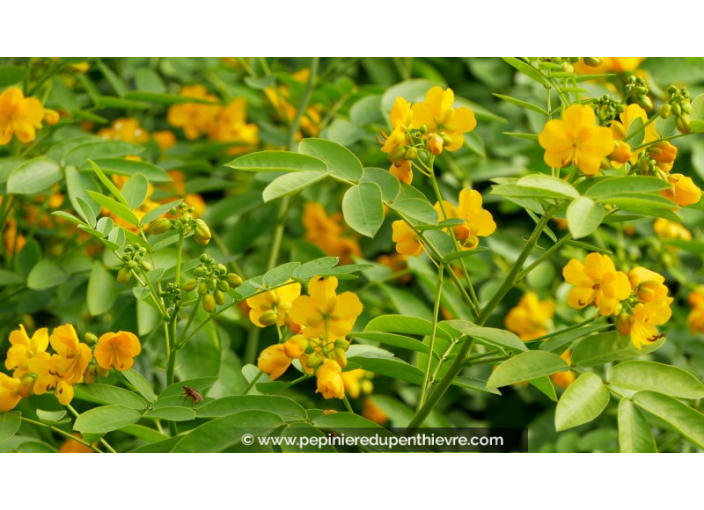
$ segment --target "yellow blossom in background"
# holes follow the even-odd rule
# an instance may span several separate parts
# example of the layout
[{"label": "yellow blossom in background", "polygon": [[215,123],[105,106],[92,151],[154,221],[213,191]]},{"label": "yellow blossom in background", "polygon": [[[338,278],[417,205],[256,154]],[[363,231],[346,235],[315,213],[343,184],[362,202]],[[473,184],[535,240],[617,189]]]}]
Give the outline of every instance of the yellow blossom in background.
[{"label": "yellow blossom in background", "polygon": [[608,256],[597,253],[591,253],[586,256],[584,264],[576,259],[570,260],[563,270],[563,275],[567,283],[575,286],[570,291],[567,298],[569,306],[580,309],[592,304],[599,308],[601,315],[607,316],[616,313],[619,302],[628,298],[631,293],[631,286],[627,274],[616,270],[613,262]]},{"label": "yellow blossom in background", "polygon": [[[67,439],[61,446],[58,451],[58,453],[95,453],[95,451],[89,447],[85,445],[74,439]],[[77,431],[72,434],[78,439],[82,439],[82,437]]]},{"label": "yellow blossom in background", "polygon": [[661,191],[660,195],[673,201],[682,207],[698,203],[701,197],[702,191],[693,181],[690,177],[679,174],[670,174],[667,181],[671,184],[671,188]]},{"label": "yellow blossom in background", "polygon": [[120,118],[112,122],[110,127],[101,129],[98,133],[98,136],[110,140],[116,140],[134,143],[146,143],[149,139],[149,133],[141,127],[139,121],[133,118]]},{"label": "yellow blossom in background", "polygon": [[663,218],[658,218],[653,225],[653,230],[660,239],[667,240],[692,240],[692,234],[682,223],[670,221]]},{"label": "yellow blossom in background", "polygon": [[554,315],[556,306],[554,302],[550,300],[540,300],[537,294],[533,292],[528,292],[522,296],[517,305],[509,311],[505,318],[505,325],[507,329],[515,333],[523,340],[531,340],[545,335]]},{"label": "yellow blossom in background", "polygon": [[689,303],[692,308],[687,318],[687,322],[691,333],[701,332],[704,333],[704,286],[697,286],[694,291],[689,294],[688,299]]},{"label": "yellow blossom in background", "polygon": [[54,366],[57,376],[61,379],[71,384],[75,383],[80,381],[87,366],[93,355],[91,349],[85,344],[80,342],[72,324],[67,324],[58,327],[53,330],[50,336],[49,340],[52,347],[59,357]]},{"label": "yellow blossom in background", "polygon": [[151,134],[153,138],[159,147],[161,151],[165,151],[170,148],[176,145],[177,140],[175,135],[172,131],[166,130],[162,130],[160,131],[156,131]]},{"label": "yellow blossom in background", "polygon": [[275,344],[264,349],[258,358],[257,365],[260,370],[269,376],[271,381],[273,381],[280,377],[288,368],[291,364],[292,360],[286,353],[283,344]]},{"label": "yellow blossom in background", "polygon": [[[170,106],[167,114],[167,121],[171,126],[182,128],[186,137],[190,140],[195,139],[202,135],[210,132],[216,125],[217,117],[222,107],[218,104],[210,104],[193,102],[176,104]],[[200,100],[217,103],[218,99],[215,95],[208,93],[206,88],[201,85],[185,86],[180,91],[179,95]]]},{"label": "yellow blossom in background", "polygon": [[321,393],[325,399],[336,398],[342,399],[345,395],[344,390],[344,382],[341,373],[341,368],[337,361],[331,360],[325,360],[316,372],[317,384],[317,388],[316,393]]},{"label": "yellow blossom in background", "polygon": [[185,172],[175,170],[167,172],[173,182],[163,184],[160,188],[174,195],[160,201],[160,203],[167,203],[172,201],[174,197],[179,198],[183,198],[188,205],[194,209],[193,217],[202,217],[205,212],[206,206],[205,201],[201,195],[194,193],[187,193],[186,188],[186,177]]},{"label": "yellow blossom in background", "polygon": [[246,121],[246,100],[243,98],[237,98],[220,111],[217,120],[209,134],[210,139],[222,142],[239,142],[243,146],[228,149],[228,154],[239,154],[248,150],[259,142],[258,134],[259,130],[258,126],[254,124],[248,124]]},{"label": "yellow blossom in background", "polygon": [[611,154],[614,148],[614,139],[611,129],[595,125],[596,118],[592,107],[576,104],[566,109],[561,120],[552,120],[548,121],[539,136],[539,143],[545,150],[544,159],[547,165],[553,168],[561,168],[573,162],[585,175],[591,176],[597,174],[601,166],[602,159]]},{"label": "yellow blossom in background", "polygon": [[13,376],[17,378],[21,378],[30,372],[29,367],[29,362],[37,353],[46,351],[49,343],[48,328],[37,329],[30,339],[23,325],[19,324],[19,329],[11,332],[9,338],[11,346],[7,353],[7,357],[5,363],[5,367],[9,370],[13,371]]},{"label": "yellow blossom in background", "polygon": [[[569,386],[575,381],[576,377],[575,373],[571,370],[563,372],[558,372],[549,376],[554,384],[559,387],[565,389]],[[567,363],[571,366],[572,362],[571,357],[571,352],[567,349],[560,357]]]},{"label": "yellow blossom in background", "polygon": [[[408,256],[400,253],[392,253],[387,255],[380,255],[377,260],[378,263],[388,268],[392,271],[392,274],[407,270],[407,260]],[[411,279],[411,274],[404,274],[397,278],[400,283],[408,283]]]},{"label": "yellow blossom in background", "polygon": [[630,270],[628,274],[632,289],[641,302],[647,302],[665,298],[669,292],[668,288],[664,284],[666,278],[659,274],[639,266]]},{"label": "yellow blossom in background", "polygon": [[361,369],[356,369],[341,373],[343,381],[345,393],[349,398],[354,399],[358,398],[361,392],[361,381],[365,375],[365,370]]},{"label": "yellow blossom in background", "polygon": [[20,393],[21,389],[21,383],[20,379],[10,377],[6,374],[0,372],[0,412],[5,412],[14,409],[20,401],[22,397]]},{"label": "yellow blossom in background", "polygon": [[[497,227],[490,212],[482,208],[483,200],[481,194],[474,190],[467,190],[465,189],[460,192],[459,199],[459,205],[456,207],[447,201],[444,201],[442,207],[438,202],[434,206],[441,221],[451,218],[457,218],[465,220],[465,224],[452,227],[452,229],[456,238],[464,250],[473,250],[478,246],[479,242],[478,236],[486,237],[494,233]],[[447,215],[443,214],[443,208]]]},{"label": "yellow blossom in background", "polygon": [[646,57],[598,57],[601,61],[598,66],[590,66],[584,63],[583,59],[573,65],[575,72],[579,74],[602,74],[612,72],[618,73],[635,71]]},{"label": "yellow blossom in background", "polygon": [[37,99],[33,97],[25,97],[21,89],[17,88],[9,88],[0,93],[0,145],[5,145],[9,144],[14,135],[23,143],[30,143],[36,138],[36,129],[41,129],[45,112],[41,102]]},{"label": "yellow blossom in background", "polygon": [[3,237],[6,251],[8,254],[12,254],[20,252],[27,242],[25,236],[18,232],[17,225],[17,219],[10,217],[6,219],[5,229],[3,233]]},{"label": "yellow blossom in background", "polygon": [[[301,288],[300,283],[294,282],[247,299],[246,302],[251,309],[249,313],[250,319],[253,323],[259,327],[266,327],[275,323],[282,327],[285,324],[288,313],[294,300],[300,296]],[[262,317],[272,311],[273,317],[272,321],[265,324],[261,321]]]},{"label": "yellow blossom in background", "polygon": [[115,333],[106,333],[101,336],[95,349],[94,354],[97,362],[100,367],[106,370],[113,368],[119,371],[128,370],[134,365],[134,358],[141,353],[141,345],[137,336],[132,333],[123,331]]},{"label": "yellow blossom in background", "polygon": [[338,213],[328,216],[321,203],[307,202],[304,207],[302,222],[306,231],[304,238],[319,247],[326,255],[339,257],[341,265],[353,263],[353,257],[358,257],[362,255],[361,249],[355,239],[344,235],[346,228],[342,214]]},{"label": "yellow blossom in background", "polygon": [[[292,105],[291,91],[291,87],[287,85],[281,85],[277,87],[269,87],[264,90],[265,94],[270,103],[277,113],[280,119],[290,122],[295,118],[297,111],[296,107]],[[303,135],[314,136],[318,135],[322,118],[320,110],[316,105],[311,105],[305,111],[300,123],[301,131],[297,134],[297,138],[301,139]],[[310,69],[303,69],[291,75],[293,80],[303,83],[307,82],[310,76]]]},{"label": "yellow blossom in background", "polygon": [[435,86],[426,93],[425,102],[412,105],[412,122],[413,128],[418,129],[422,126],[427,127],[427,133],[440,135],[443,140],[443,148],[449,151],[455,151],[462,147],[464,140],[464,134],[473,130],[477,123],[473,111],[467,107],[453,108],[454,102],[454,92],[449,88],[443,91],[441,87]]},{"label": "yellow blossom in background", "polygon": [[639,303],[634,307],[631,319],[631,329],[630,334],[633,345],[639,350],[644,343],[651,343],[664,336],[659,333],[656,326],[663,325],[671,318],[672,312],[670,306],[674,298],[663,298],[645,303]]},{"label": "yellow blossom in background", "polygon": [[362,415],[363,417],[380,425],[385,425],[388,421],[388,415],[380,408],[373,401],[372,397],[368,397],[364,402],[363,406]]},{"label": "yellow blossom in background", "polygon": [[293,303],[289,312],[291,319],[304,327],[303,333],[306,337],[343,338],[351,331],[357,318],[362,313],[363,305],[355,293],[347,291],[340,294],[335,294],[338,283],[337,277],[313,277],[308,284],[308,296],[300,296]]}]

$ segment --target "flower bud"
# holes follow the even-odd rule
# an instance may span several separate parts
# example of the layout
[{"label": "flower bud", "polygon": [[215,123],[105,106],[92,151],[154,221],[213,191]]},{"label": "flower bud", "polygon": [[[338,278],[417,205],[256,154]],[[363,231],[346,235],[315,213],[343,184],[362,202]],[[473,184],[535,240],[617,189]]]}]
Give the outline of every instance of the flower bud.
[{"label": "flower bud", "polygon": [[225,302],[225,294],[219,289],[214,292],[214,296],[215,302],[219,305],[223,305]]},{"label": "flower bud", "polygon": [[242,278],[238,275],[234,273],[229,273],[226,275],[226,279],[230,286],[234,288],[239,287],[243,282]]},{"label": "flower bud", "polygon": [[216,304],[215,298],[211,295],[210,294],[206,294],[203,299],[202,304],[203,309],[208,313],[212,313],[215,308]]},{"label": "flower bud", "polygon": [[616,321],[616,328],[620,334],[626,336],[630,335],[632,320],[631,316],[623,311],[618,317]]},{"label": "flower bud", "polygon": [[202,296],[203,295],[207,294],[208,290],[208,287],[206,283],[205,282],[201,282],[198,287],[198,294]]},{"label": "flower bud", "polygon": [[284,343],[284,349],[287,356],[293,359],[298,358],[303,355],[308,347],[309,341],[302,335],[295,335]]},{"label": "flower bud", "polygon": [[661,106],[659,110],[659,114],[663,119],[667,119],[670,115],[671,111],[671,107],[669,103],[666,103]]},{"label": "flower bud", "polygon": [[216,290],[217,286],[217,284],[215,280],[209,280],[207,284],[208,288],[208,289],[210,292],[214,292]]},{"label": "flower bud", "polygon": [[96,370],[99,377],[106,378],[110,375],[110,369],[105,369],[99,366],[98,366]]},{"label": "flower bud", "polygon": [[409,147],[406,151],[404,155],[404,159],[408,160],[412,160],[416,158],[417,156],[417,151],[415,147]]},{"label": "flower bud", "polygon": [[690,117],[687,114],[677,117],[675,121],[675,125],[678,131],[683,134],[687,134],[691,132]]},{"label": "flower bud", "polygon": [[443,140],[438,134],[433,134],[428,137],[427,144],[428,149],[432,154],[437,155],[441,154],[443,149],[443,144],[444,144]]},{"label": "flower bud", "polygon": [[229,285],[227,281],[221,280],[222,281],[218,281],[217,285],[219,290],[226,292],[228,291],[230,286]]},{"label": "flower bud", "polygon": [[649,110],[653,108],[653,104],[651,99],[646,95],[638,95],[636,98],[636,103],[643,108],[647,110]]},{"label": "flower bud", "polygon": [[43,120],[49,125],[56,125],[59,121],[59,114],[57,111],[50,109],[45,109],[44,112],[44,116]]},{"label": "flower bud", "polygon": [[120,283],[128,283],[131,278],[131,271],[130,269],[126,267],[122,267],[118,272],[117,278],[117,282]]},{"label": "flower bud", "polygon": [[97,375],[97,369],[94,364],[90,364],[86,369],[83,375],[83,383],[88,385],[92,384],[96,381]]},{"label": "flower bud", "polygon": [[212,236],[210,229],[204,221],[200,219],[196,219],[196,226],[195,230],[194,237],[197,243],[202,245],[206,245],[209,243]]},{"label": "flower bud", "polygon": [[600,66],[602,62],[602,58],[598,57],[584,57],[583,60],[584,64],[590,67],[596,67]]},{"label": "flower bud", "polygon": [[87,333],[83,336],[85,340],[88,345],[93,346],[98,342],[98,337],[95,335],[91,333]]},{"label": "flower bud", "polygon": [[152,267],[150,263],[144,260],[143,259],[140,263],[140,266],[143,271],[151,271],[152,269]]},{"label": "flower bud", "polygon": [[627,162],[631,159],[632,155],[631,149],[630,145],[621,141],[616,140],[614,144],[614,149],[610,155],[609,154],[609,159],[618,163],[623,164]]},{"label": "flower bud", "polygon": [[269,326],[274,324],[278,321],[278,316],[276,312],[271,309],[263,314],[259,318],[259,322],[265,326]]},{"label": "flower bud", "polygon": [[189,292],[193,290],[197,287],[198,283],[196,279],[190,279],[183,284],[183,287],[184,291]]},{"label": "flower bud", "polygon": [[149,233],[156,235],[161,234],[171,229],[172,225],[170,220],[166,218],[161,218],[152,222],[149,227]]},{"label": "flower bud", "polygon": [[332,351],[331,355],[331,359],[332,359],[338,363],[340,367],[345,368],[347,364],[347,360],[346,355],[344,350],[340,348],[337,348]]}]

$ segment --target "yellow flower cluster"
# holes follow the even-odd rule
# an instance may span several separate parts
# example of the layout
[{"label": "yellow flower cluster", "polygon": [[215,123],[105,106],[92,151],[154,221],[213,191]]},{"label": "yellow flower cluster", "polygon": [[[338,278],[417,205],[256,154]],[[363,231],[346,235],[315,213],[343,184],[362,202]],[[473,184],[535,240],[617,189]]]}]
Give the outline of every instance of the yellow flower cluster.
[{"label": "yellow flower cluster", "polygon": [[[287,84],[274,87],[269,87],[264,90],[266,96],[276,113],[279,119],[289,123],[293,121],[297,112],[295,101],[291,96],[291,87]],[[297,139],[301,140],[304,135],[312,137],[316,136],[320,133],[322,119],[321,110],[318,105],[309,105],[305,111],[300,122],[300,130],[297,134]],[[291,75],[292,79],[300,83],[304,83],[308,81],[310,76],[310,69],[303,69]]]},{"label": "yellow flower cluster", "polygon": [[443,90],[439,85],[428,90],[424,102],[412,105],[401,96],[396,99],[390,115],[392,130],[386,138],[382,148],[392,163],[390,172],[402,182],[410,184],[413,178],[412,160],[416,158],[418,149],[424,149],[434,155],[439,155],[443,150],[454,151],[462,147],[464,140],[464,134],[473,130],[477,123],[473,111],[466,107],[453,108],[455,98],[452,89]]},{"label": "yellow flower cluster", "polygon": [[205,87],[201,85],[185,86],[180,91],[181,96],[209,102],[209,103],[198,102],[177,104],[170,106],[167,115],[167,121],[172,126],[182,128],[187,139],[194,140],[205,134],[210,140],[236,143],[243,145],[231,148],[228,153],[235,154],[245,151],[249,147],[258,143],[258,125],[246,123],[246,100],[242,98],[237,98],[224,107],[218,104],[218,99],[215,95],[208,93]]},{"label": "yellow flower cluster", "polygon": [[[459,205],[455,206],[446,200],[441,205],[438,201],[434,207],[438,214],[440,220],[455,218],[464,220],[463,224],[452,227],[453,234],[464,250],[474,250],[479,244],[479,237],[489,236],[497,229],[491,213],[482,208],[483,201],[481,194],[475,190],[465,190],[460,191],[459,200]],[[418,234],[407,222],[400,220],[392,223],[392,239],[396,244],[397,253],[410,256],[418,256],[422,251],[422,245]]]},{"label": "yellow flower cluster", "polygon": [[692,240],[692,234],[682,223],[670,221],[663,218],[657,218],[653,224],[653,230],[660,239],[667,240]]},{"label": "yellow flower cluster", "polygon": [[[309,374],[315,373],[317,380],[317,390],[327,399],[344,397],[346,384],[341,370],[348,364],[345,353],[350,344],[346,337],[351,332],[357,318],[364,308],[357,295],[351,292],[336,293],[338,282],[336,277],[313,277],[308,284],[308,295],[298,296],[291,304],[287,315],[292,322],[300,326],[300,332],[285,341],[264,349],[258,360],[258,367],[273,380],[281,376],[288,368],[294,359],[298,359],[303,370]],[[349,390],[355,392],[352,376],[347,376]]]},{"label": "yellow flower cluster", "polygon": [[689,294],[689,302],[692,308],[687,318],[687,322],[691,333],[701,332],[704,333],[704,286],[699,285],[694,291]]},{"label": "yellow flower cluster", "polygon": [[639,349],[645,342],[653,342],[662,336],[655,327],[665,324],[670,318],[672,313],[670,308],[673,298],[668,296],[669,290],[665,284],[665,278],[661,275],[642,267],[637,267],[630,270],[628,274],[616,270],[613,261],[606,255],[598,253],[589,253],[583,263],[575,259],[570,260],[563,270],[564,280],[575,287],[569,292],[567,300],[570,307],[581,309],[590,305],[598,306],[601,316],[618,316],[616,323],[617,329],[624,335],[630,335],[633,345]]},{"label": "yellow flower cluster", "polygon": [[585,57],[573,65],[575,72],[579,74],[600,74],[612,72],[618,73],[635,71],[646,57]]},{"label": "yellow flower cluster", "polygon": [[[47,328],[38,329],[30,338],[23,325],[10,333],[9,339],[11,346],[7,353],[5,367],[12,372],[12,377],[0,372],[0,412],[12,410],[22,398],[26,398],[33,394],[40,395],[52,390],[61,404],[67,405],[72,401],[74,393],[73,385],[82,382],[90,382],[94,381],[95,368],[92,364],[93,356],[99,368],[107,371],[114,367],[118,371],[128,370],[133,364],[133,358],[141,352],[141,346],[138,338],[133,334],[128,332],[106,333],[98,339],[94,352],[88,344],[80,342],[74,328],[70,323],[55,328],[50,335]],[[48,351],[49,345],[54,350],[53,354]]]},{"label": "yellow flower cluster", "polygon": [[540,300],[538,296],[535,292],[528,292],[522,296],[517,305],[509,311],[505,318],[505,325],[508,330],[517,334],[521,339],[526,341],[541,337],[545,335],[552,321],[556,308],[555,303],[551,300]]},{"label": "yellow flower cluster", "polygon": [[56,111],[44,108],[42,104],[36,97],[25,97],[21,89],[14,87],[4,90],[0,95],[0,145],[6,145],[10,143],[14,136],[23,143],[28,144],[36,139],[36,130],[41,129],[43,120],[50,125],[56,124],[60,118]]},{"label": "yellow flower cluster", "polygon": [[353,256],[358,257],[362,255],[361,250],[355,239],[343,235],[346,227],[342,213],[338,213],[328,216],[321,203],[310,202],[305,204],[302,221],[306,231],[304,238],[319,247],[326,255],[340,257],[340,264],[349,264],[353,262]]},{"label": "yellow flower cluster", "polygon": [[[97,132],[98,136],[108,140],[116,140],[142,144],[147,143],[150,139],[150,134],[145,128],[141,126],[138,120],[133,118],[118,118],[112,122],[110,126],[102,129]],[[172,131],[164,130],[152,132],[151,137],[157,144],[162,151],[172,147],[176,142],[176,137]]]}]

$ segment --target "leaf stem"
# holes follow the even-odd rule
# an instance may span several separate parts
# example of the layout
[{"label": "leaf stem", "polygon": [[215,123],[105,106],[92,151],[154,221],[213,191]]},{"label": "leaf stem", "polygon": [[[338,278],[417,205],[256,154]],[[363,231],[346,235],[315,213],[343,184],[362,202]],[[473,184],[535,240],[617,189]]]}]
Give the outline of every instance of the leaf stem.
[{"label": "leaf stem", "polygon": [[442,294],[443,283],[444,263],[438,268],[438,274],[434,306],[432,327],[426,365],[424,372],[420,395],[417,406],[417,410],[420,410],[426,399],[428,388],[428,383],[430,375],[437,332],[439,310]]}]

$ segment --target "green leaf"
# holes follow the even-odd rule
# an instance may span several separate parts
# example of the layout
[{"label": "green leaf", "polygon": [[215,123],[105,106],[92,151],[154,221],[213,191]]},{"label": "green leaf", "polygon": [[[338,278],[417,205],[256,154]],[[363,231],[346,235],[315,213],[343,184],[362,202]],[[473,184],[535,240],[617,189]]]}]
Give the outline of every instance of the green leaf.
[{"label": "green leaf", "polygon": [[178,206],[183,200],[182,199],[178,199],[171,202],[162,205],[148,212],[141,220],[141,225],[145,225],[165,214],[173,208]]},{"label": "green leaf", "polygon": [[154,402],[156,398],[152,387],[143,376],[133,369],[131,369],[121,373],[122,375],[133,388],[149,402]]},{"label": "green leaf", "polygon": [[83,413],[77,417],[73,428],[81,433],[102,434],[136,423],[141,417],[137,411],[131,408],[120,405],[109,405],[92,409]]},{"label": "green leaf", "polygon": [[365,127],[370,124],[378,122],[382,119],[381,99],[382,95],[369,95],[358,100],[351,106],[349,115],[351,122],[361,127]]},{"label": "green leaf", "polygon": [[677,398],[698,399],[704,398],[704,385],[697,377],[682,369],[660,363],[645,361],[631,361],[619,364],[612,368],[609,382],[619,387],[637,391],[650,390]]},{"label": "green leaf", "polygon": [[92,160],[88,160],[89,164],[91,165],[94,172],[98,177],[101,182],[110,192],[118,201],[121,204],[126,207],[128,207],[127,201],[124,198],[121,193],[114,184],[104,173],[96,163]]},{"label": "green leaf", "polygon": [[90,197],[102,206],[106,208],[120,218],[131,224],[136,226],[140,224],[139,218],[127,207],[116,201],[98,192],[88,191]]},{"label": "green leaf", "polygon": [[642,118],[636,117],[630,124],[625,139],[630,145],[632,147],[639,146],[643,142],[645,135],[644,123]]},{"label": "green leaf", "polygon": [[127,202],[129,208],[133,210],[138,208],[143,204],[147,197],[149,189],[149,180],[141,174],[137,173],[128,179],[121,188],[120,192]]},{"label": "green leaf", "polygon": [[88,284],[87,295],[87,304],[89,313],[94,317],[100,315],[109,311],[115,303],[117,296],[117,289],[115,277],[104,267],[102,261],[94,261]]},{"label": "green leaf", "polygon": [[0,286],[20,284],[20,283],[24,283],[25,279],[20,275],[14,272],[0,269]]},{"label": "green leaf", "polygon": [[331,173],[316,171],[302,171],[300,172],[293,172],[282,175],[273,180],[264,190],[262,194],[264,202],[269,202],[281,197],[296,193],[327,177]]},{"label": "green leaf", "polygon": [[96,225],[96,217],[91,206],[84,199],[79,196],[75,196],[75,200],[79,208],[78,210],[79,214],[83,217],[88,226],[93,227]]},{"label": "green leaf", "polygon": [[350,187],[343,197],[342,205],[342,209],[345,220],[350,227],[361,234],[373,238],[381,226],[384,220],[384,212],[382,200],[381,189],[377,184],[369,182],[362,182],[361,184]]},{"label": "green leaf", "polygon": [[11,194],[36,194],[42,192],[61,180],[63,175],[59,166],[56,162],[47,158],[39,157],[28,161],[15,168],[9,176],[7,183],[7,191]]},{"label": "green leaf", "polygon": [[97,384],[85,385],[83,384],[74,386],[75,396],[76,399],[102,404],[111,404],[124,406],[137,410],[144,410],[147,406],[146,401],[138,395],[125,389],[110,385]]},{"label": "green leaf", "polygon": [[0,88],[3,88],[7,86],[12,85],[19,82],[23,79],[26,74],[26,70],[24,68],[12,66],[0,66]]},{"label": "green leaf", "polygon": [[[383,315],[374,318],[366,324],[364,331],[383,332],[418,335],[421,336],[430,336],[432,332],[432,324],[430,321],[416,317],[400,315]],[[446,332],[438,328],[437,332],[437,336],[450,341],[451,336]]]},{"label": "green leaf", "polygon": [[199,418],[213,418],[225,416],[242,411],[255,410],[266,411],[278,415],[285,421],[289,422],[301,420],[306,420],[307,416],[305,409],[299,404],[288,398],[272,395],[268,396],[258,395],[243,395],[226,397],[208,402],[197,410],[197,414]]},{"label": "green leaf", "polygon": [[593,198],[602,198],[617,195],[622,196],[631,194],[654,193],[671,187],[667,182],[655,177],[628,175],[630,176],[621,176],[598,178],[594,184],[585,191],[585,196]]},{"label": "green leaf", "polygon": [[492,394],[501,395],[500,391],[494,388],[488,388],[486,385],[486,381],[465,376],[459,376],[454,379],[452,384],[459,387],[478,391]]},{"label": "green leaf", "polygon": [[451,262],[463,258],[470,257],[489,250],[490,249],[486,247],[479,246],[471,250],[470,249],[450,253],[442,258],[444,262]]},{"label": "green leaf", "polygon": [[633,397],[633,400],[638,407],[656,416],[669,424],[679,431],[685,438],[700,448],[704,448],[704,415],[673,398],[662,394],[650,391],[644,391],[636,393]]},{"label": "green leaf", "polygon": [[[164,170],[153,164],[143,161],[134,161],[125,159],[113,158],[94,159],[94,163],[100,167],[106,174],[115,174],[125,176],[132,176],[138,173],[141,174],[151,182],[172,182],[171,178]],[[91,164],[87,162],[81,166],[81,170],[92,170]]]},{"label": "green leaf", "polygon": [[215,419],[192,430],[173,447],[172,452],[189,453],[205,453],[218,452],[240,443],[244,434],[250,434],[254,436],[265,436],[284,424],[283,420],[277,414],[258,410],[252,410],[239,412],[220,418]]},{"label": "green leaf", "polygon": [[665,342],[665,338],[660,338],[656,342],[644,344],[639,351],[631,342],[630,336],[624,336],[616,331],[603,333],[590,336],[583,339],[577,344],[572,353],[572,360],[575,365],[586,367],[601,365],[606,363],[635,357],[647,354],[656,350]]},{"label": "green leaf", "polygon": [[216,101],[214,101],[190,97],[174,94],[160,93],[153,91],[139,90],[125,92],[125,99],[168,105],[185,103],[206,104],[220,104]]},{"label": "green leaf", "polygon": [[59,285],[67,280],[69,275],[55,263],[49,260],[42,260],[33,267],[28,276],[27,281],[27,287],[33,290],[45,290]]},{"label": "green leaf", "polygon": [[349,362],[358,365],[365,370],[373,372],[376,374],[387,376],[393,379],[405,381],[414,384],[422,384],[423,372],[416,367],[407,363],[401,359],[373,352],[363,352],[354,356],[348,358]]},{"label": "green leaf", "polygon": [[542,108],[538,106],[515,98],[501,94],[493,93],[493,95],[508,102],[519,106],[523,108],[529,109],[536,112],[541,113],[547,117],[549,113]]},{"label": "green leaf", "polygon": [[368,167],[364,169],[363,182],[373,182],[378,184],[382,191],[383,201],[392,202],[397,198],[401,191],[401,186],[400,181],[386,170],[379,168]]},{"label": "green leaf", "polygon": [[493,388],[505,386],[534,379],[554,373],[568,371],[569,367],[566,362],[557,355],[552,353],[541,351],[526,351],[514,357],[510,358],[498,366],[492,374],[487,382],[487,387]]},{"label": "green leaf", "polygon": [[428,225],[437,225],[438,221],[438,213],[427,200],[412,198],[396,200],[390,207],[407,217],[420,223]]},{"label": "green leaf", "polygon": [[198,391],[204,395],[206,390],[211,387],[217,382],[218,377],[202,377],[178,382],[169,386],[163,390],[159,397],[160,400],[169,397],[182,396],[183,392],[183,385],[188,386]]},{"label": "green leaf", "polygon": [[503,329],[492,328],[475,326],[471,325],[466,326],[458,324],[456,320],[452,325],[456,329],[462,333],[475,338],[478,343],[492,347],[497,347],[501,349],[506,349],[518,352],[523,352],[528,350],[525,344],[518,336],[511,332]]},{"label": "green leaf", "polygon": [[547,396],[553,401],[556,402],[558,401],[556,392],[553,384],[549,376],[544,376],[539,378],[528,381],[530,385],[531,385]]},{"label": "green leaf", "polygon": [[145,418],[162,419],[175,422],[190,421],[195,420],[196,416],[196,412],[192,409],[187,407],[167,406],[165,407],[161,407],[149,410],[144,416]]},{"label": "green leaf", "polygon": [[96,60],[96,64],[99,69],[117,95],[121,97],[125,95],[127,88],[125,84],[120,77],[119,77],[104,63],[100,59]]},{"label": "green leaf", "polygon": [[610,397],[608,390],[599,376],[593,373],[587,372],[579,376],[564,392],[557,405],[555,417],[555,425],[558,432],[590,422],[599,416],[608,404]]},{"label": "green leaf", "polygon": [[46,411],[38,409],[36,411],[38,417],[41,421],[45,423],[56,424],[61,424],[69,422],[70,418],[66,417],[67,411],[63,410],[59,411]]},{"label": "green leaf", "polygon": [[99,96],[95,98],[95,104],[97,109],[106,109],[110,108],[121,109],[148,110],[151,106],[149,103],[110,96]]},{"label": "green leaf", "polygon": [[533,174],[520,178],[516,183],[516,185],[523,188],[540,191],[543,197],[550,198],[579,198],[580,194],[572,185],[558,178],[543,174]]},{"label": "green leaf", "polygon": [[547,85],[546,79],[538,70],[522,60],[514,57],[501,57],[504,61],[519,71],[542,85]]},{"label": "green leaf", "polygon": [[623,453],[657,453],[657,448],[649,426],[644,416],[631,400],[624,398],[619,402],[618,413],[618,426],[620,451]]},{"label": "green leaf", "polygon": [[328,171],[328,167],[326,163],[317,158],[307,155],[290,152],[276,151],[264,151],[241,156],[224,165],[240,171],[255,172],[278,172],[307,171],[324,172]]},{"label": "green leaf", "polygon": [[293,278],[301,280],[308,280],[313,277],[324,273],[337,265],[339,261],[339,257],[322,257],[300,265],[293,273]]},{"label": "green leaf", "polygon": [[301,141],[298,147],[298,153],[305,154],[314,157],[324,162],[333,176],[347,181],[358,182],[363,177],[364,171],[362,164],[358,158],[347,148],[333,141],[315,138],[306,138]]},{"label": "green leaf", "polygon": [[416,339],[401,335],[385,332],[371,331],[349,333],[351,337],[377,342],[383,344],[419,352],[428,353],[428,346]]},{"label": "green leaf", "polygon": [[309,443],[301,446],[300,438],[322,438],[327,437],[319,429],[305,422],[296,422],[283,429],[281,436],[283,438],[296,438],[293,444],[288,444],[285,439],[281,444],[281,449],[283,453],[335,453],[336,451],[332,445],[326,444],[323,446],[314,445]]},{"label": "green leaf", "polygon": [[567,218],[569,229],[574,239],[578,239],[590,235],[598,228],[606,214],[605,208],[599,204],[586,197],[581,197],[574,200],[567,209]]},{"label": "green leaf", "polygon": [[64,164],[80,167],[85,164],[87,160],[93,160],[107,158],[114,158],[140,154],[144,150],[143,146],[137,144],[121,141],[94,139],[90,141],[77,146],[68,151],[64,158]]},{"label": "green leaf", "polygon": [[0,443],[13,437],[19,429],[21,424],[21,413],[18,411],[11,411],[0,413]]}]

